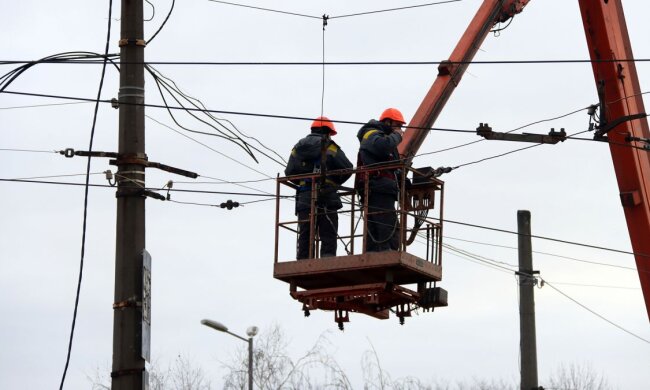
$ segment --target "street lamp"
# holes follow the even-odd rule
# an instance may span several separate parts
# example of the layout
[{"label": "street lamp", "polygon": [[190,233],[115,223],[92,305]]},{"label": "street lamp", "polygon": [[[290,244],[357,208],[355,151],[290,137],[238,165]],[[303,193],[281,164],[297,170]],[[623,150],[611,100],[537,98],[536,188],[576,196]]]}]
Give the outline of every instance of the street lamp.
[{"label": "street lamp", "polygon": [[219,322],[207,319],[201,320],[201,324],[216,330],[222,332],[229,334],[235,337],[248,343],[248,368],[249,390],[253,390],[253,338],[258,332],[258,327],[254,326],[249,327],[246,331],[248,338],[247,339],[229,331],[226,326]]}]

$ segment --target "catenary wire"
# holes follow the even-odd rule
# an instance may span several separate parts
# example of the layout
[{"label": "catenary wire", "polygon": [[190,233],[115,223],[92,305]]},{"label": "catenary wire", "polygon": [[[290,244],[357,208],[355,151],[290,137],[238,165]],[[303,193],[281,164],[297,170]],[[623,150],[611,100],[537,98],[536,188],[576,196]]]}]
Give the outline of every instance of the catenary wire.
[{"label": "catenary wire", "polygon": [[441,1],[435,2],[416,5],[399,7],[395,8],[378,10],[362,12],[350,14],[333,16],[332,15],[331,19],[347,18],[351,17],[368,15],[373,14],[389,12],[404,10],[424,7],[436,5],[440,5],[450,3],[459,2],[463,0],[447,0],[445,1]]},{"label": "catenary wire", "polygon": [[155,5],[148,0],[145,0],[147,4],[149,4],[151,6],[152,10],[152,15],[148,18],[143,20],[147,22],[152,21],[155,16]]},{"label": "catenary wire", "polygon": [[311,15],[297,13],[293,12],[277,10],[273,9],[259,7],[242,4],[235,3],[218,0],[207,0],[212,2],[217,3],[235,6],[245,8],[254,9],[269,12],[302,17],[306,18],[321,19],[320,17]]},{"label": "catenary wire", "polygon": [[[70,361],[76,323],[84,265],[86,236],[88,201],[91,160],[90,154],[87,159],[86,175],[85,179],[83,212],[82,233],[79,272],[71,327],[64,369],[62,375],[59,389],[62,390],[65,382],[66,376]],[[108,21],[106,37],[104,65],[103,63],[100,79],[97,95],[97,101],[95,105],[94,110],[88,150],[92,152],[96,124],[97,120],[100,100],[107,66],[111,32],[112,12],[113,1],[109,0],[108,15]]]},{"label": "catenary wire", "polygon": [[610,324],[636,338],[649,344],[650,344],[650,340],[648,340],[626,329],[593,310],[588,307],[575,299],[571,297],[544,279],[540,278],[543,282],[557,292],[573,302],[589,312]]}]

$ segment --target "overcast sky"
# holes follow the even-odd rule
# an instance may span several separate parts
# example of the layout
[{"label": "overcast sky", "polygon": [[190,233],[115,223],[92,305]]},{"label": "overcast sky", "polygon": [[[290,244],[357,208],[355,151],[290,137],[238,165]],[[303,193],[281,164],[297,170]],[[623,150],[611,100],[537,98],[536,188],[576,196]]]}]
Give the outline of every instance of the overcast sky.
[{"label": "overcast sky", "polygon": [[[316,312],[304,319],[300,304],[290,299],[287,285],[272,278],[274,201],[255,203],[231,210],[147,199],[147,249],[153,257],[152,356],[164,366],[182,352],[202,367],[218,389],[224,372],[219,365],[241,346],[239,341],[199,325],[201,318],[216,319],[242,335],[250,324],[264,330],[278,323],[289,335],[291,353],[298,357],[327,329],[337,358],[358,388],[362,388],[361,355],[373,345],[384,367],[394,378],[413,375],[423,380],[518,379],[518,290],[514,275],[446,253],[442,286],[449,291],[449,307],[409,318],[402,327],[395,318],[383,321],[353,314],[343,333],[338,331],[331,312]],[[58,387],[65,359],[79,268],[83,205],[83,187],[2,182],[0,249],[0,389]],[[554,146],[546,145],[462,168],[446,175],[445,218],[515,231],[517,209],[531,210],[533,234],[625,250],[631,249],[608,147],[595,142],[569,141]],[[320,20],[228,6],[203,0],[179,0],[166,26],[145,51],[149,61],[322,61],[322,29]],[[598,101],[590,64],[471,65],[435,126],[470,130],[487,121],[497,132],[584,108]],[[535,289],[540,386],[560,363],[588,363],[620,389],[643,389],[650,383],[650,346],[589,313],[550,288]],[[448,57],[482,1],[466,0],[456,3],[332,20],[325,33],[326,61],[440,61]],[[320,115],[323,71],[319,66],[215,66],[157,65],[157,69],[211,109],[305,117]],[[90,189],[86,257],[76,332],[66,389],[87,389],[95,369],[108,370],[111,362],[115,241],[115,197],[113,189]],[[109,1],[66,0],[54,2],[25,0],[5,3],[0,18],[2,60],[31,60],[66,51],[104,52]],[[362,122],[378,116],[385,107],[395,106],[410,119],[437,74],[437,65],[329,66],[325,72],[324,113],[333,119]],[[589,59],[577,0],[536,0],[497,37],[490,35],[477,55],[476,60]],[[535,270],[568,295],[638,336],[649,339],[648,318],[636,271],[578,262],[542,254],[534,254]],[[61,100],[0,94],[0,149],[87,150],[94,106],[88,103],[31,108],[12,107],[65,102]],[[204,176],[230,181],[263,179],[283,171],[283,167],[261,155],[259,165],[234,145],[214,137],[191,135],[210,149],[148,119],[146,125],[148,159],[192,171]],[[96,96],[101,66],[52,64],[32,67],[13,83],[9,90],[91,98]],[[79,157],[68,159],[54,153],[11,152],[0,151],[0,178],[21,178],[84,174],[87,160]],[[307,121],[231,115],[222,116],[286,158],[293,144],[309,130]],[[517,250],[460,241],[465,240],[515,247],[516,236],[446,223],[445,243],[506,264],[517,264]],[[283,1],[245,2],[297,13],[332,16],[414,4],[418,1]],[[526,145],[490,141],[416,158],[415,166],[455,166]],[[635,268],[633,256],[534,239],[535,251]],[[627,0],[624,5],[635,57],[650,59],[647,1]],[[117,111],[104,104],[99,109],[94,150],[117,151]],[[527,128],[527,132],[548,133],[551,127],[577,133],[588,128],[588,115],[584,112]],[[472,134],[432,132],[419,152],[432,151],[478,139]],[[221,184],[174,183],[174,188],[238,192],[276,191],[273,180],[253,184],[255,190]],[[244,202],[261,198],[173,192],[175,201],[218,204],[229,199]],[[353,160],[357,150],[356,125],[339,124],[335,140]],[[172,2],[153,0],[155,17],[144,25],[147,39],[160,26]],[[147,171],[147,185],[160,188],[169,180],[188,182],[192,180],[152,169]],[[117,97],[118,72],[108,68],[102,98]],[[650,63],[637,63],[642,92],[650,90]],[[146,115],[178,130],[165,111],[151,108]],[[147,103],[162,103],[151,78],[147,78]],[[93,159],[91,174],[114,169],[106,159]],[[282,259],[290,259],[294,236],[282,236]],[[119,21],[113,21],[110,52],[118,52]],[[178,116],[192,130],[210,129],[186,116]],[[84,176],[45,179],[81,183]],[[94,174],[90,183],[107,184],[102,174]],[[291,216],[292,202],[284,202],[282,215]],[[584,287],[560,283],[627,287],[621,288]],[[257,172],[228,159],[215,150],[254,168]],[[114,18],[119,18],[120,1],[114,1]],[[18,65],[1,65],[2,75]]]}]

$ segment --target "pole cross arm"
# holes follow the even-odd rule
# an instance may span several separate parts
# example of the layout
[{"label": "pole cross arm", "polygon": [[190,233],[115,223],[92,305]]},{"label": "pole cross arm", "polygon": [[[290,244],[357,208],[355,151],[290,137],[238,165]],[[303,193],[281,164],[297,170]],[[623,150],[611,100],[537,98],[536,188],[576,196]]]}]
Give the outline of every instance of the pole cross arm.
[{"label": "pole cross arm", "polygon": [[187,177],[194,178],[198,177],[197,173],[182,169],[173,167],[168,165],[156,162],[152,162],[148,161],[146,156],[143,157],[134,155],[122,155],[114,160],[110,160],[109,164],[118,166],[127,164],[140,165],[149,168],[155,168],[172,173]]},{"label": "pole cross arm", "polygon": [[500,132],[494,132],[490,126],[487,123],[483,124],[482,122],[476,131],[477,135],[481,136],[488,140],[514,141],[517,142],[526,142],[542,144],[556,144],[559,142],[565,142],[567,135],[563,128],[558,132],[553,129],[547,134],[535,134],[529,133],[515,134]]}]

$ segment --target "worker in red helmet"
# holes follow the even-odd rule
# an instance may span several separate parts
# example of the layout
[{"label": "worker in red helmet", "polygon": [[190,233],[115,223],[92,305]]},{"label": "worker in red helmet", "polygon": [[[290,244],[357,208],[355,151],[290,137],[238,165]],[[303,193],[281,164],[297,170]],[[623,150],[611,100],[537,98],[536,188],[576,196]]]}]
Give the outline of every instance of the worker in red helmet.
[{"label": "worker in red helmet", "polygon": [[[292,150],[285,172],[287,176],[312,173],[319,173],[317,178],[319,190],[315,210],[315,224],[316,232],[315,237],[320,237],[320,257],[329,257],[336,256],[338,231],[338,216],[337,211],[343,206],[337,189],[351,176],[352,164],[337,144],[330,137],[337,134],[334,124],[326,117],[321,116],[315,119],[311,125],[311,133],[299,141]],[[294,181],[298,186],[296,197],[296,207],[295,211],[299,221],[298,226],[297,259],[304,259],[309,258],[310,219],[312,188],[312,179]],[[339,173],[333,171],[344,170]]]},{"label": "worker in red helmet", "polygon": [[[393,169],[380,169],[366,175],[357,174],[355,186],[362,196],[365,189],[365,178],[368,178],[368,236],[366,240],[366,251],[383,251],[399,249],[399,228],[395,205],[399,192],[399,170]],[[361,167],[370,165],[375,166],[401,160],[396,146],[401,143],[403,135],[404,117],[398,109],[390,108],[383,111],[379,120],[371,120],[360,129],[357,135],[360,142],[357,166]]]}]

